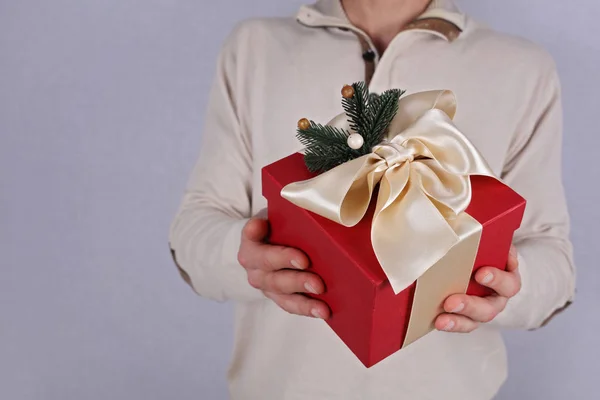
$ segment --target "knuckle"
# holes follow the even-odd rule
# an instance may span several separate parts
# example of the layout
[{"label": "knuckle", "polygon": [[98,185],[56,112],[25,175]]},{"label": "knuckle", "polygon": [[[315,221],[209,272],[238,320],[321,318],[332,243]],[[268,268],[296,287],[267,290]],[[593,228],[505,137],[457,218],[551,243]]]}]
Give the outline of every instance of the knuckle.
[{"label": "knuckle", "polygon": [[237,258],[238,262],[245,268],[256,268],[256,264],[257,256],[259,256],[261,249],[258,245],[252,242],[247,241],[241,245],[238,251]]},{"label": "knuckle", "polygon": [[461,317],[453,320],[454,324],[450,331],[453,332],[464,333],[468,332],[466,324]]},{"label": "knuckle", "polygon": [[273,274],[276,275],[276,280],[275,285],[278,290],[284,293],[292,294],[304,291],[304,279],[302,275],[298,273],[291,271],[280,271]]},{"label": "knuckle", "polygon": [[255,279],[250,276],[249,275],[248,281],[251,287],[252,287],[256,289],[260,289],[261,287],[260,283]]},{"label": "knuckle", "polygon": [[290,247],[277,247],[274,252],[274,254],[280,264],[283,265],[290,266],[290,261],[295,258],[297,252],[298,251]]},{"label": "knuckle", "polygon": [[243,226],[241,235],[242,237],[242,242],[246,241],[247,242],[262,242],[266,234],[262,226],[263,220],[259,218],[253,217]]},{"label": "knuckle", "polygon": [[264,276],[263,283],[263,287],[268,290],[275,293],[279,293],[280,292],[277,287],[277,281],[276,277],[274,273],[269,273]]},{"label": "knuckle", "polygon": [[293,313],[290,307],[289,301],[282,299],[274,299],[274,301],[277,305],[277,306],[288,313],[293,314]]},{"label": "knuckle", "polygon": [[492,315],[491,313],[487,313],[483,315],[481,319],[481,322],[487,323],[492,321],[493,319]]},{"label": "knuckle", "polygon": [[291,314],[300,315],[302,315],[302,307],[300,303],[300,300],[296,298],[288,298],[284,300],[279,305],[282,309]]},{"label": "knuckle", "polygon": [[280,253],[281,257],[287,260],[291,260],[296,257],[298,256],[298,250],[295,249],[290,247],[283,247],[281,248],[280,249]]},{"label": "knuckle", "polygon": [[477,328],[478,324],[478,322],[474,320],[461,318],[457,321],[456,326],[456,331],[458,332],[465,333],[469,333],[473,331]]},{"label": "knuckle", "polygon": [[490,309],[484,313],[482,317],[481,322],[487,323],[492,321],[497,315],[496,311]]},{"label": "knuckle", "polygon": [[466,332],[466,324],[464,318],[454,318],[451,320],[454,324],[454,325],[450,330],[450,331],[455,332]]},{"label": "knuckle", "polygon": [[266,281],[265,285],[271,290],[277,293],[290,294],[294,292],[288,289],[289,284],[288,282],[289,278],[286,275],[279,271],[268,273],[266,277]]},{"label": "knuckle", "polygon": [[469,327],[467,330],[467,334],[468,333],[475,331],[479,326],[479,323],[477,322],[473,322]]},{"label": "knuckle", "polygon": [[312,314],[311,312],[314,307],[313,308],[314,305],[309,301],[305,301],[301,303],[303,304],[299,304],[298,310],[299,308],[300,315],[309,316],[313,315]]},{"label": "knuckle", "polygon": [[237,254],[237,260],[239,264],[245,268],[246,268],[247,262],[246,256],[245,255],[241,247]]},{"label": "knuckle", "polygon": [[263,267],[267,269],[274,270],[279,269],[278,266],[277,258],[278,249],[274,247],[272,247],[267,249],[263,252],[262,263]]},{"label": "knuckle", "polygon": [[311,290],[320,291],[320,286],[315,284],[314,280],[310,280],[311,275],[307,273],[289,270],[278,270],[270,272],[261,272],[263,288],[274,293],[281,294],[286,294],[290,295],[299,293],[308,292],[307,288],[305,285],[306,282],[311,282]]},{"label": "knuckle", "polygon": [[496,311],[496,313],[495,317],[497,317],[500,313],[504,311],[507,305],[507,300],[504,300],[506,301],[501,302],[498,307]]},{"label": "knuckle", "polygon": [[260,289],[262,285],[261,284],[261,280],[258,274],[254,273],[248,273],[248,282],[250,285],[251,286],[256,289]]},{"label": "knuckle", "polygon": [[515,287],[515,291],[513,295],[514,296],[518,294],[522,289],[522,281],[519,279],[517,279]]},{"label": "knuckle", "polygon": [[521,284],[520,280],[516,279],[512,280],[508,280],[505,287],[504,292],[505,296],[509,298],[511,298],[517,295],[521,290]]},{"label": "knuckle", "polygon": [[254,219],[252,218],[246,223],[242,229],[242,240],[247,240],[248,236],[250,236],[252,232],[254,221]]},{"label": "knuckle", "polygon": [[263,290],[263,294],[264,296],[272,301],[279,306],[277,299],[275,294],[270,292],[266,291]]}]

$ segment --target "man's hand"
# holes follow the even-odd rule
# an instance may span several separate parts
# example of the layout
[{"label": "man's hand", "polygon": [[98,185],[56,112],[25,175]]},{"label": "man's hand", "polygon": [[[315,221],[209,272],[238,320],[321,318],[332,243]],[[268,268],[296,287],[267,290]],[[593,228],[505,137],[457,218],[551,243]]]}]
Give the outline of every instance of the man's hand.
[{"label": "man's hand", "polygon": [[494,290],[498,294],[484,298],[462,294],[450,296],[444,303],[445,314],[438,316],[435,325],[436,329],[445,331],[467,333],[477,329],[479,323],[492,321],[498,314],[504,310],[509,299],[517,294],[521,288],[521,279],[518,269],[517,252],[513,245],[511,248],[506,272],[492,267],[481,268],[475,275],[475,281]]},{"label": "man's hand", "polygon": [[266,297],[273,301],[284,310],[293,314],[325,319],[329,318],[330,310],[324,302],[309,298],[301,293],[322,294],[326,288],[320,277],[315,274],[305,271],[309,266],[309,261],[306,255],[297,249],[266,244],[264,240],[268,234],[269,225],[267,220],[260,218],[253,218],[245,226],[242,233],[242,240],[238,255],[238,261],[246,269],[250,285],[262,291]]}]

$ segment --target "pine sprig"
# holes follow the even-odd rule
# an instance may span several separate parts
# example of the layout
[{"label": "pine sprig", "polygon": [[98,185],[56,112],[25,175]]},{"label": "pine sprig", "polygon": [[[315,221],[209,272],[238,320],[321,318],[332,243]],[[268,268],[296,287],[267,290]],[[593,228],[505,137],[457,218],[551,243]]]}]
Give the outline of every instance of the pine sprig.
[{"label": "pine sprig", "polygon": [[396,114],[398,109],[398,102],[404,91],[394,89],[386,91],[380,95],[370,93],[364,82],[359,82],[352,85],[354,92],[354,96],[342,100],[343,107],[347,115],[352,129],[361,135],[365,141],[362,150],[364,154],[369,153],[371,149],[382,141],[385,135],[387,128]]},{"label": "pine sprig", "polygon": [[375,146],[382,142],[389,126],[391,122],[397,113],[399,99],[404,93],[404,91],[393,89],[385,92],[379,96],[375,97],[368,105],[366,118],[367,122],[364,128],[363,137],[365,141],[365,147],[370,150]]},{"label": "pine sprig", "polygon": [[305,163],[311,172],[315,172],[326,171],[353,159],[359,157],[359,152],[349,147],[347,143],[347,139],[350,133],[332,126],[323,125],[310,121],[310,126],[305,129],[298,129],[297,133],[297,137],[301,143],[305,146]]},{"label": "pine sprig", "polygon": [[379,95],[376,93],[369,93],[369,104],[371,104],[379,98]]},{"label": "pine sprig", "polygon": [[367,113],[370,97],[368,88],[365,82],[353,83],[354,94],[351,98],[342,98],[342,105],[345,112],[348,117],[348,120],[352,129],[360,134],[364,137],[364,133],[367,123]]},{"label": "pine sprig", "polygon": [[321,145],[325,146],[330,145],[346,144],[347,138],[349,134],[348,132],[335,127],[316,123],[314,121],[310,121],[310,126],[306,129],[298,129],[297,136],[300,142],[306,146],[317,145]]},{"label": "pine sprig", "polygon": [[307,149],[304,158],[307,168],[312,172],[320,172],[327,171],[356,158],[355,151],[347,147],[347,150],[341,150],[333,155],[330,149],[325,149],[320,147],[316,148]]},{"label": "pine sprig", "polygon": [[381,94],[370,93],[365,82],[358,82],[350,86],[344,87],[342,105],[348,120],[351,129],[363,138],[363,146],[355,150],[351,148],[348,141],[351,132],[331,126],[323,125],[304,119],[300,121],[297,136],[300,141],[305,147],[305,163],[308,169],[313,172],[319,172],[326,171],[351,160],[370,153],[374,147],[382,142],[387,132],[391,122],[397,113],[399,99],[405,92],[401,90],[394,89],[386,91]]}]

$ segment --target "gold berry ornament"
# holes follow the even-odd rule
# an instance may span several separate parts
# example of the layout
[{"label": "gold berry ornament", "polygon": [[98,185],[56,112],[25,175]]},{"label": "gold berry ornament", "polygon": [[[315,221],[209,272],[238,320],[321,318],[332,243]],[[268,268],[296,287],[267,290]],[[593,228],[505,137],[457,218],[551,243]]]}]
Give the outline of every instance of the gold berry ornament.
[{"label": "gold berry ornament", "polygon": [[310,122],[307,118],[303,118],[298,121],[298,128],[301,130],[306,130],[310,128]]},{"label": "gold berry ornament", "polygon": [[348,99],[353,97],[355,93],[355,91],[353,87],[349,85],[345,85],[342,89],[341,93],[344,98]]}]

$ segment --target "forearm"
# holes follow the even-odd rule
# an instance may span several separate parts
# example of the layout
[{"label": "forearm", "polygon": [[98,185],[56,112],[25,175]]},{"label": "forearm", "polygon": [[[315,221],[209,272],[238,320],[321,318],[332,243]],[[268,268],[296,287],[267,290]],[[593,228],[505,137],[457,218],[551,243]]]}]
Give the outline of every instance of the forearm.
[{"label": "forearm", "polygon": [[569,242],[555,238],[537,238],[519,241],[516,245],[519,255],[519,270],[522,280],[522,289],[516,296],[510,299],[505,310],[489,325],[501,328],[524,329],[536,329],[546,324],[553,316],[571,303],[573,299],[575,290],[575,271],[572,259],[572,250]]},{"label": "forearm", "polygon": [[201,296],[218,301],[234,300],[239,301],[250,301],[263,298],[262,293],[249,285],[245,270],[238,264],[237,255],[241,239],[241,231],[247,220],[230,216],[219,210],[205,206],[194,205],[192,201],[185,201],[170,229],[170,244],[174,259],[184,279]]}]

